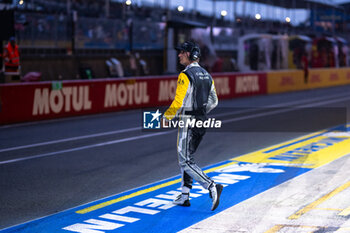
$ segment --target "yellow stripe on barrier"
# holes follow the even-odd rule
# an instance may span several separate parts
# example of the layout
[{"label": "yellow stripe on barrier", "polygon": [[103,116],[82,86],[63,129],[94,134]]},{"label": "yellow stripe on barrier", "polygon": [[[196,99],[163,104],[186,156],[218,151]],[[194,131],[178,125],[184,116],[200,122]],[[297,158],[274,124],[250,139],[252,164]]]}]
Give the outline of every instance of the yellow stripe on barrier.
[{"label": "yellow stripe on barrier", "polygon": [[288,92],[292,91],[305,90],[317,88],[322,88],[350,84],[350,68],[313,68],[309,70],[307,78],[305,79],[303,70],[293,70],[275,71],[271,71],[267,72],[267,94],[277,93]]},{"label": "yellow stripe on barrier", "polygon": [[306,89],[306,85],[304,84],[303,71],[299,70],[290,70],[286,71],[271,71],[267,73],[267,84],[268,84],[267,88],[268,94],[286,92],[302,90]]}]

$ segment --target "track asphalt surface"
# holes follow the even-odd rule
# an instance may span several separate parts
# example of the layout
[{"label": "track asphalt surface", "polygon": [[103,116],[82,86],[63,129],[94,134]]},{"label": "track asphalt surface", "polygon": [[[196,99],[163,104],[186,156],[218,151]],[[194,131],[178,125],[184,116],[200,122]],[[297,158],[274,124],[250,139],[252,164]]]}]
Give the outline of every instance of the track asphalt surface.
[{"label": "track asphalt surface", "polygon": [[[142,109],[124,112],[104,114],[32,123],[27,123],[0,127],[0,230],[18,224],[53,214],[62,215],[62,211],[73,208],[73,212],[130,194],[178,179],[179,169],[177,164],[176,147],[176,130],[142,131]],[[223,121],[223,129],[218,131],[209,131],[204,138],[195,157],[198,164],[215,173],[215,168],[222,166],[229,167],[235,158],[298,138],[349,122],[350,86],[330,88],[309,91],[220,101],[219,108],[209,115]],[[209,217],[245,200],[280,184],[298,175],[308,172],[315,167],[299,167],[295,169],[284,164],[266,169],[288,170],[285,176],[267,177],[267,181],[272,179],[273,181],[258,188],[254,185],[260,176],[251,180],[253,186],[243,186],[239,189],[245,190],[250,187],[254,187],[255,192],[250,192],[245,198],[237,199],[231,203],[227,199],[215,213],[204,211],[206,213],[188,212],[188,216],[201,216],[174,228],[167,228],[167,224],[175,221],[179,212],[174,208],[169,209],[175,213],[166,217],[156,218],[162,223],[151,231],[172,232],[180,230]],[[43,227],[38,231],[31,231],[27,225],[19,225],[24,232],[69,232],[62,227],[74,226],[74,222],[61,224],[60,231],[48,228],[53,225],[49,222]],[[151,192],[144,192],[146,196],[136,201],[130,199],[126,206],[141,202],[153,197]],[[118,227],[115,221],[106,232],[117,229],[133,232],[124,224]],[[197,203],[199,209],[210,208],[209,200],[204,200]],[[170,190],[161,190],[163,195],[177,188],[179,182],[167,186]],[[229,185],[224,190],[223,194],[237,192],[237,188]],[[112,206],[110,212],[103,210],[104,215],[125,208]],[[192,209],[196,210],[196,200],[202,200],[200,196],[193,196]],[[241,160],[234,167],[257,161]],[[124,222],[136,222],[137,216],[130,216]],[[23,232],[16,228],[9,228],[6,232]],[[234,179],[239,180],[248,179],[246,174]],[[80,218],[76,222],[84,222],[90,219]],[[151,218],[138,223],[156,221]],[[206,195],[203,190],[196,195]],[[89,232],[105,232],[101,229]],[[138,228],[134,223],[129,226]],[[337,128],[340,132],[346,129]]]}]

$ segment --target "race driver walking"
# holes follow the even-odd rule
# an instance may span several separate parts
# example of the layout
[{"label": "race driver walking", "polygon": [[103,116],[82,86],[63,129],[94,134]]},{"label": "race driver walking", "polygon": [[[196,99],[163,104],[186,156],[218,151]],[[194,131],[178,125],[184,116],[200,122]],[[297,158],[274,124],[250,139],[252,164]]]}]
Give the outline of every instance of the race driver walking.
[{"label": "race driver walking", "polygon": [[[186,67],[178,76],[177,87],[175,97],[171,105],[164,114],[162,122],[171,120],[177,117],[181,120],[188,118],[203,121],[207,119],[207,114],[218,105],[218,100],[213,80],[210,74],[198,64],[200,56],[200,47],[193,41],[187,41],[177,47],[179,62]],[[193,182],[193,179],[209,191],[209,194],[212,199],[212,205],[211,210],[215,210],[218,206],[220,197],[223,187],[221,184],[217,184],[205,174],[202,170],[194,161],[193,156],[201,141],[206,131],[205,127],[179,127],[178,134],[177,147],[178,159],[181,170],[182,178],[181,188],[182,192],[172,203],[183,206],[190,206],[189,197]]]}]

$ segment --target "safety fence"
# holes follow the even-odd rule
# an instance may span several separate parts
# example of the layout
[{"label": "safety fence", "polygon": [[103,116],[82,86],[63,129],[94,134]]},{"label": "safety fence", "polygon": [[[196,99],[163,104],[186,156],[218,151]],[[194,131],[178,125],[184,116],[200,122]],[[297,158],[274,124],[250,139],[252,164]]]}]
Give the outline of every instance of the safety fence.
[{"label": "safety fence", "polygon": [[72,35],[72,31],[71,20],[66,16],[62,14],[58,15],[41,14],[29,12],[15,12],[15,26],[17,39],[21,47],[26,48],[66,48],[70,46]]},{"label": "safety fence", "polygon": [[[163,49],[166,30],[166,23],[158,21],[150,20],[130,19],[126,20],[97,17],[83,17],[79,16],[73,20],[73,17],[62,13],[54,14],[48,14],[32,12],[23,12],[19,11],[15,13],[15,23],[16,35],[21,48],[42,48],[65,49],[70,49],[74,46],[75,49],[123,49],[128,50],[133,49],[142,50]],[[213,46],[216,50],[235,50],[239,34],[239,30],[234,29],[231,27],[212,27]],[[211,38],[211,26],[206,28],[198,28],[192,36],[197,38],[198,37],[205,42]]]},{"label": "safety fence", "polygon": [[[73,81],[0,84],[0,125],[20,122],[41,120],[116,111],[169,105],[174,97],[177,84],[177,76],[158,76],[158,77],[136,78],[103,79],[82,81]],[[311,69],[307,79],[304,79],[304,71],[282,71],[258,73],[217,73],[213,75],[217,93],[220,99],[229,99],[248,96],[259,95],[301,90],[350,84],[350,67],[340,69]]]},{"label": "safety fence", "polygon": [[128,50],[133,49],[162,49],[164,46],[165,23],[160,22],[133,20],[124,21],[117,19],[99,18],[77,17],[74,21],[72,17],[62,14],[53,15],[28,12],[16,12],[15,16],[16,20],[16,34],[22,48],[61,48],[70,49],[74,46],[75,49],[124,49]]}]

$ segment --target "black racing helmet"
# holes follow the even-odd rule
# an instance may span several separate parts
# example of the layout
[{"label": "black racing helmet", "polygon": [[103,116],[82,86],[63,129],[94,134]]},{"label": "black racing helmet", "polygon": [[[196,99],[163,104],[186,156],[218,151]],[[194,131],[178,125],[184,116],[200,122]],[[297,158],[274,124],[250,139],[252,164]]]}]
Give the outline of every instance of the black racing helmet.
[{"label": "black racing helmet", "polygon": [[179,52],[179,51],[183,51],[190,52],[190,57],[188,58],[192,61],[194,61],[200,58],[201,55],[199,46],[198,45],[198,44],[193,41],[187,41],[178,46],[174,48]]}]

